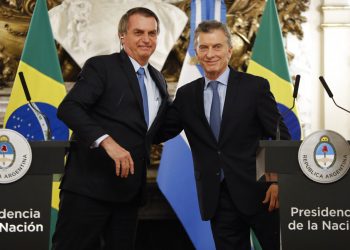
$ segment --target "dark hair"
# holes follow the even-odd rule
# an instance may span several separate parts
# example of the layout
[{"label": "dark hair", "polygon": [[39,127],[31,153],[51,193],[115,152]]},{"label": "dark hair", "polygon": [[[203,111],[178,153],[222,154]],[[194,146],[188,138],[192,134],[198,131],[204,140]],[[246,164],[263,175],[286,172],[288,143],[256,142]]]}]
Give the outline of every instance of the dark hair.
[{"label": "dark hair", "polygon": [[229,46],[229,48],[232,48],[232,37],[230,32],[227,26],[221,22],[214,20],[208,20],[201,22],[197,27],[194,34],[194,44],[196,48],[198,42],[197,40],[200,33],[210,33],[214,31],[215,30],[222,30],[227,38],[227,42]]},{"label": "dark hair", "polygon": [[140,7],[134,7],[136,8],[129,9],[121,18],[119,22],[118,29],[118,35],[120,36],[123,34],[127,33],[128,23],[130,16],[137,14],[139,14],[146,17],[154,17],[157,23],[157,31],[158,35],[160,31],[159,24],[159,20],[155,13],[152,11],[146,8]]}]

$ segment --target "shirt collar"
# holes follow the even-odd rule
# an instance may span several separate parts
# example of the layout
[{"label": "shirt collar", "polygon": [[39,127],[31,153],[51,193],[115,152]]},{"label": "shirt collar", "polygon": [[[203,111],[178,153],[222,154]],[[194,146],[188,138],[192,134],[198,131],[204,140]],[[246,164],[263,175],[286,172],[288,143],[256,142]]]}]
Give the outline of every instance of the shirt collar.
[{"label": "shirt collar", "polygon": [[134,59],[133,58],[129,56],[130,59],[136,73],[138,71],[140,67],[143,67],[147,73],[148,69],[148,63],[142,66]]},{"label": "shirt collar", "polygon": [[[222,84],[227,85],[228,83],[229,74],[230,70],[228,66],[225,71],[216,79],[215,80],[216,81],[220,82]],[[209,80],[211,79],[206,78],[208,77],[203,77],[205,78],[205,84],[204,89],[207,89],[208,87],[209,82],[214,80]]]}]

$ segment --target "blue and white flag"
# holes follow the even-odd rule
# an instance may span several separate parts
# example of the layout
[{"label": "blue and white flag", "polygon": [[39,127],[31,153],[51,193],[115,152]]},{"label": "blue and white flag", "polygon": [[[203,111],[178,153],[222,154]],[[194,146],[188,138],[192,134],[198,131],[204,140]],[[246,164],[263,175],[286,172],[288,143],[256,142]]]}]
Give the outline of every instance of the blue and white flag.
[{"label": "blue and white flag", "polygon": [[[207,250],[215,249],[215,247],[209,221],[202,221],[201,219],[195,183],[193,163],[190,148],[184,132],[180,133],[182,134],[167,142],[164,146],[157,179],[159,187],[171,205],[185,229],[195,248],[201,250]],[[194,32],[199,23],[205,20],[210,20],[214,19],[226,23],[226,6],[224,0],[191,0],[191,15],[190,26],[191,30],[189,47],[184,61],[178,84],[178,88],[194,80],[203,76],[203,70],[200,65],[192,63],[195,56],[194,43]]]}]

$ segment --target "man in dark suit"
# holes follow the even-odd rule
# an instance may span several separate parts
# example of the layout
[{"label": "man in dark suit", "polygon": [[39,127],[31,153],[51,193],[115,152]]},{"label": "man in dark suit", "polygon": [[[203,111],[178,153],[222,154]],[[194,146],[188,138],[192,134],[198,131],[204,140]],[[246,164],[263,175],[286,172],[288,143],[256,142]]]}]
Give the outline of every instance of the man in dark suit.
[{"label": "man in dark suit", "polygon": [[[267,250],[279,249],[279,232],[278,203],[278,187],[277,183],[256,182],[256,153],[260,139],[274,137],[277,121],[280,116],[275,100],[270,90],[268,81],[260,77],[235,71],[228,65],[232,49],[230,33],[225,25],[216,21],[204,21],[196,28],[194,41],[197,58],[204,70],[205,76],[185,85],[178,89],[175,100],[169,109],[164,123],[157,137],[157,142],[171,138],[184,130],[191,148],[194,164],[194,170],[199,203],[201,214],[203,220],[210,220],[216,248],[220,250],[226,249],[245,250],[250,249],[250,228],[253,229],[263,248]],[[289,133],[282,120],[281,125],[282,139],[289,139]]]},{"label": "man in dark suit", "polygon": [[137,223],[138,208],[144,201],[144,195],[146,180],[146,167],[149,163],[150,146],[164,113],[168,99],[166,83],[162,75],[147,62],[156,47],[159,30],[159,22],[157,16],[151,11],[145,8],[132,8],[121,18],[118,29],[118,34],[124,49],[119,53],[103,56],[93,57],[86,62],[75,85],[60,105],[58,111],[58,117],[66,123],[73,132],[72,139],[64,175],[61,185],[60,203],[58,219],[53,240],[53,249],[124,249],[133,249]]}]

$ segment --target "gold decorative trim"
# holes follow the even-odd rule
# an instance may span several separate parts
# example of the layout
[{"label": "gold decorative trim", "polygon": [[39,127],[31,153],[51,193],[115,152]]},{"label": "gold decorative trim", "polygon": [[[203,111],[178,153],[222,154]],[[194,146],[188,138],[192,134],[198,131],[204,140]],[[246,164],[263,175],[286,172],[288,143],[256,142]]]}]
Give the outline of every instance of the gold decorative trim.
[{"label": "gold decorative trim", "polygon": [[340,6],[340,5],[338,6],[322,6],[321,8],[323,11],[328,10],[350,10],[350,5],[346,5]]},{"label": "gold decorative trim", "polygon": [[331,27],[332,28],[339,27],[343,27],[350,28],[350,23],[323,23],[325,24],[321,24],[322,29],[323,28],[327,28]]},{"label": "gold decorative trim", "polygon": [[[6,85],[14,79],[29,23],[35,4],[36,0],[0,0],[0,85]],[[232,34],[234,47],[230,63],[231,66],[240,71],[245,71],[249,62],[251,51],[259,24],[266,2],[265,0],[225,0],[227,11],[227,24]],[[309,8],[310,0],[275,0],[281,25],[282,33],[284,36],[289,33],[295,36],[299,39],[303,38],[302,24],[307,21],[304,14]],[[173,49],[170,53],[162,71],[168,82],[177,82],[187,50],[189,42],[190,28],[189,22]],[[63,75],[65,81],[75,81],[80,68],[62,47],[58,44],[58,53],[61,64]],[[190,17],[190,6],[191,0],[184,0],[174,3]],[[49,9],[61,3],[64,0],[46,0],[48,4]],[[292,60],[293,54],[287,51],[288,59]],[[17,37],[14,43],[13,36]]]}]

